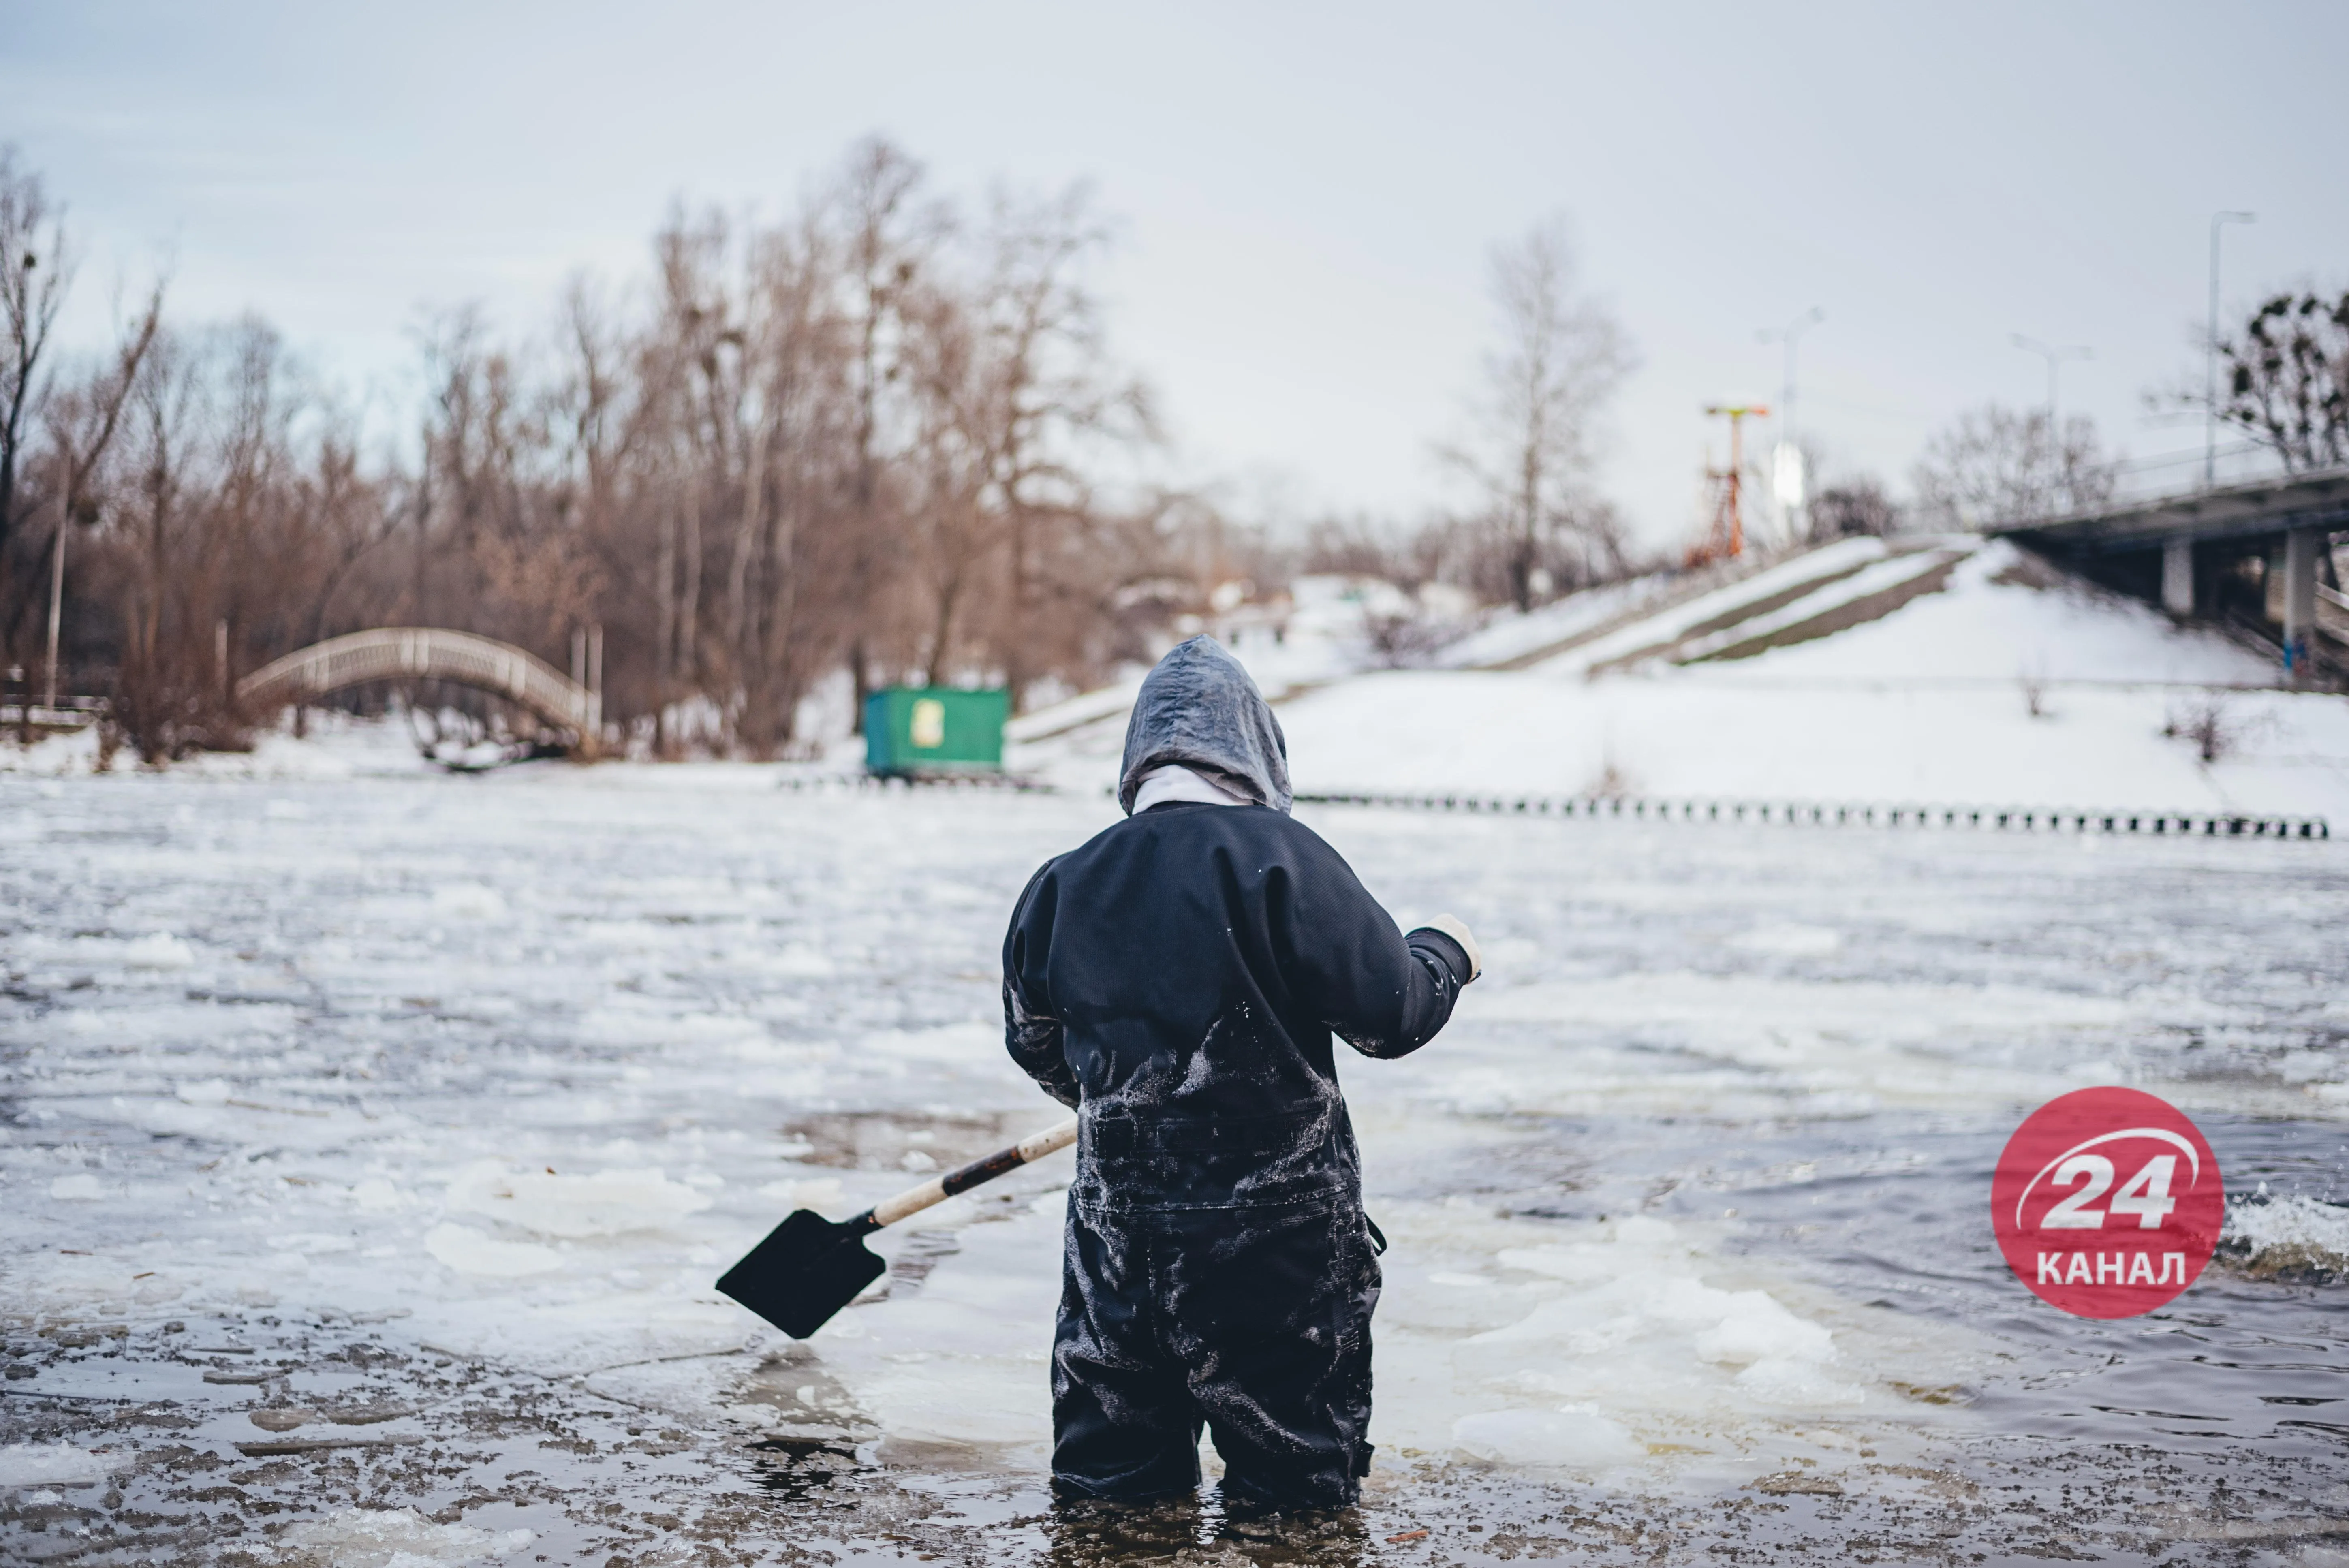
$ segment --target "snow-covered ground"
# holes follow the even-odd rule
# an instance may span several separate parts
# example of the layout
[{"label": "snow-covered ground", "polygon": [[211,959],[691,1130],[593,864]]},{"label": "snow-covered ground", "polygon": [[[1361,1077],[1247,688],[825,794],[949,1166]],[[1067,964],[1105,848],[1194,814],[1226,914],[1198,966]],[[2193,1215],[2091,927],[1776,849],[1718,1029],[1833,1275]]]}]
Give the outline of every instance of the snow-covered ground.
[{"label": "snow-covered ground", "polygon": [[2311,814],[2349,825],[2349,703],[2337,696],[2251,692],[2228,699],[2225,715],[2247,732],[2240,751],[2206,766],[2190,744],[2161,733],[2197,699],[2168,689],[2050,686],[2043,699],[2049,715],[2033,719],[2013,686],[1990,683],[1934,690],[1766,686],[1738,674],[1555,684],[1533,675],[1472,676],[1399,672],[1359,678],[1282,709],[1297,789],[1308,792],[1437,789],[1568,796],[1603,792],[1670,799],[1860,801]]},{"label": "snow-covered ground", "polygon": [[[1312,792],[1437,789],[1556,796],[1599,792],[1664,798],[1949,804],[2315,815],[2349,829],[2349,698],[2282,690],[2267,660],[2209,629],[2179,629],[2141,604],[2056,580],[2007,545],[1951,542],[1888,560],[1882,541],[1853,539],[1649,615],[1524,670],[1375,670],[1324,685],[1278,705],[1299,789]],[[1109,718],[1014,751],[1015,760],[1072,789],[1105,789],[1115,776],[1123,708]],[[1805,623],[1950,564],[1945,585],[1858,625],[1725,661],[1707,656],[1756,636],[1797,634]],[[2179,734],[2209,717],[2228,743],[2213,763]],[[1708,634],[1703,627],[1814,584],[1781,606]],[[1622,661],[1662,646],[1695,662]]]},{"label": "snow-covered ground", "polygon": [[[90,1561],[471,1562],[925,1552],[1022,1562],[1057,1541],[1041,1485],[1063,1155],[885,1235],[889,1290],[794,1346],[714,1292],[717,1274],[794,1205],[841,1214],[1060,1116],[999,1047],[996,952],[1010,899],[1033,865],[1112,820],[1100,794],[780,790],[781,768],[535,765],[481,779],[438,776],[365,728],[256,754],[278,776],[0,779],[0,1199],[11,1214],[0,1271],[0,1543],[21,1555],[70,1542]],[[2224,1474],[2306,1498],[2337,1454],[2296,1412],[2307,1360],[2344,1351],[2329,1293],[2261,1274],[2340,1266],[2349,1068],[2336,935],[2349,912],[2349,845],[2122,841],[1422,817],[1337,809],[1306,813],[1403,918],[1453,908],[1486,937],[1489,970],[1437,1044],[1404,1062],[1345,1068],[1387,1255],[1369,1529],[1431,1527],[1454,1557],[1535,1536],[1633,1556],[1640,1529],[1840,1558],[1860,1540],[1996,1547],[2015,1503],[2126,1480],[2138,1499],[2075,1507],[2063,1530],[2107,1552]],[[2182,1313],[2121,1326],[2054,1319],[2008,1280],[1977,1211],[1990,1158],[2029,1104],[2095,1080],[2151,1087],[2201,1118],[2236,1191],[2274,1188]],[[1301,769],[1317,731],[1290,722]]]}]

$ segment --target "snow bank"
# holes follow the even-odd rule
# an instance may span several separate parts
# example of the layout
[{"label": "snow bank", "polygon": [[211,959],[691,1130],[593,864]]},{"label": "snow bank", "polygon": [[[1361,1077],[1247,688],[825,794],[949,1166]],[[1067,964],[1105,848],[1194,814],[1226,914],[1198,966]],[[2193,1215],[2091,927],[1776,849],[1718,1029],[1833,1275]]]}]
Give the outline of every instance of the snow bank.
[{"label": "snow bank", "polygon": [[[403,719],[362,718],[334,712],[312,712],[305,738],[296,739],[288,730],[265,730],[256,735],[251,752],[201,753],[169,766],[177,776],[222,779],[326,780],[367,777],[411,776],[439,771],[420,756]],[[46,738],[27,749],[0,737],[0,773],[64,778],[97,775],[100,761],[98,731],[95,726]],[[111,770],[117,776],[134,777],[147,773],[135,752],[123,748],[112,758]]]},{"label": "snow bank", "polygon": [[98,738],[94,726],[71,731],[47,735],[27,748],[15,745],[12,733],[0,740],[0,774],[21,774],[56,778],[95,773],[98,758]]}]

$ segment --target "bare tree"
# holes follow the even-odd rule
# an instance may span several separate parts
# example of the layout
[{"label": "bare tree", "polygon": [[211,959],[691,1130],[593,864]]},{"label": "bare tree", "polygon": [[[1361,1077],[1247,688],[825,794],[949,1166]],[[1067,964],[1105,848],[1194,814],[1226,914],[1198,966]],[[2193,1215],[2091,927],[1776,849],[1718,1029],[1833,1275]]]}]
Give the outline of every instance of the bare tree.
[{"label": "bare tree", "polygon": [[919,647],[926,680],[942,683],[954,668],[976,663],[997,671],[1018,702],[1035,676],[1057,664],[1081,663],[1092,624],[1104,602],[1091,550],[1107,520],[1097,504],[1087,461],[1099,447],[1154,439],[1155,428],[1147,391],[1110,360],[1083,269],[1108,237],[1081,185],[1048,199],[1023,201],[999,192],[983,239],[984,269],[970,285],[939,284],[907,295],[905,354],[915,396],[911,519],[924,592]]},{"label": "bare tree", "polygon": [[[47,665],[50,687],[56,688],[60,674],[67,545],[75,524],[96,524],[102,511],[92,484],[119,429],[122,413],[137,385],[140,367],[160,330],[163,289],[159,283],[140,315],[124,332],[111,362],[72,395],[51,400],[46,411],[52,465],[55,469],[54,508],[57,521],[50,545],[51,568],[48,600]],[[20,712],[29,737],[29,702]]]},{"label": "bare tree", "polygon": [[1563,219],[1553,219],[1494,249],[1490,259],[1492,300],[1499,318],[1502,346],[1485,359],[1482,387],[1471,405],[1475,436],[1441,450],[1448,464],[1466,475],[1483,495],[1483,521],[1504,540],[1509,598],[1523,611],[1535,603],[1546,553],[1563,537],[1581,544],[1587,580],[1620,550],[1620,534],[1588,488],[1600,448],[1599,419],[1607,402],[1636,364],[1636,356],[1619,322],[1604,304],[1578,292]]},{"label": "bare tree", "polygon": [[1148,388],[1113,364],[1106,349],[1098,301],[1086,284],[1084,269],[1109,240],[1108,226],[1094,213],[1090,189],[1078,183],[1053,196],[1026,201],[999,191],[987,234],[988,266],[974,305],[976,350],[963,407],[967,432],[984,464],[980,504],[999,521],[1006,553],[1006,592],[992,632],[998,659],[1016,705],[1047,660],[1073,651],[1070,639],[1052,648],[1047,633],[1071,630],[1090,586],[1088,571],[1071,577],[1069,557],[1086,553],[1098,523],[1087,459],[1089,449],[1102,442],[1123,445],[1156,439],[1156,422]]},{"label": "bare tree", "polygon": [[562,367],[546,398],[550,435],[558,447],[559,511],[593,537],[600,537],[614,518],[619,473],[636,431],[630,422],[629,382],[626,374],[626,345],[610,321],[610,311],[589,277],[575,273],[565,286],[559,310],[557,351]]},{"label": "bare tree", "polygon": [[[653,239],[651,288],[630,308],[573,279],[543,338],[506,337],[472,306],[440,313],[419,335],[427,386],[410,448],[370,456],[349,416],[313,387],[265,323],[161,331],[160,294],[107,366],[59,383],[22,446],[16,517],[68,515],[90,542],[66,618],[68,640],[93,676],[112,663],[113,737],[154,761],[238,739],[233,679],[259,661],[344,629],[404,624],[475,629],[560,661],[583,625],[607,630],[605,714],[664,755],[697,747],[771,757],[792,745],[801,700],[830,672],[887,676],[1066,686],[1150,653],[1156,628],[1207,588],[1143,589],[1229,566],[1220,519],[1136,482],[1126,457],[1154,437],[1147,396],[1109,354],[1089,275],[1107,233],[1084,191],[994,202],[983,222],[967,228],[900,150],[867,140],[797,213],[774,223],[675,211]],[[497,727],[495,700],[452,688],[409,695]]]},{"label": "bare tree", "polygon": [[367,558],[392,540],[402,516],[391,485],[365,472],[355,428],[345,411],[329,405],[317,409],[319,428],[306,473],[301,479],[295,504],[287,511],[294,544],[305,566],[306,606],[288,606],[287,636],[321,641],[337,623],[335,614],[341,593]]},{"label": "bare tree", "polygon": [[882,502],[858,495],[856,471],[866,455],[867,409],[856,392],[857,317],[838,308],[839,254],[835,238],[818,210],[761,238],[752,248],[745,287],[744,377],[736,443],[743,452],[729,601],[729,641],[739,739],[755,755],[771,755],[792,739],[798,705],[818,671],[869,614],[869,542],[863,528]]},{"label": "bare tree", "polygon": [[208,678],[202,628],[210,623],[222,575],[206,524],[210,488],[198,471],[208,433],[202,427],[210,409],[204,355],[177,334],[160,330],[132,381],[124,446],[111,480],[110,511],[121,556],[114,573],[128,634],[107,720],[111,733],[129,741],[150,763],[177,757],[221,727],[203,724],[204,712],[220,713],[219,683]]},{"label": "bare tree", "polygon": [[126,617],[134,630],[126,650],[126,675],[140,676],[161,664],[164,616],[175,578],[173,564],[181,531],[189,524],[184,502],[194,459],[195,424],[203,390],[195,358],[177,334],[161,333],[145,359],[133,387],[129,444],[115,511],[136,539],[137,570],[129,575],[135,614]]},{"label": "bare tree", "polygon": [[1810,536],[1815,542],[1856,535],[1887,535],[1896,531],[1899,524],[1899,511],[1888,494],[1882,482],[1872,474],[1861,474],[1822,488],[1808,507]]},{"label": "bare tree", "polygon": [[1911,477],[1921,519],[1929,528],[1968,530],[2063,515],[2099,505],[2112,494],[2116,466],[2104,455],[2094,420],[2075,414],[2064,421],[2060,442],[2054,438],[2045,410],[2018,411],[1992,403],[1965,412],[1930,437]]},{"label": "bare tree", "polygon": [[925,685],[945,684],[957,660],[965,655],[963,611],[978,592],[1002,538],[999,516],[987,506],[988,469],[987,397],[979,333],[964,300],[942,291],[930,291],[908,313],[917,326],[909,360],[919,411],[907,477],[912,565],[921,588],[919,655]]},{"label": "bare tree", "polygon": [[1398,539],[1395,531],[1363,515],[1323,517],[1309,524],[1297,554],[1296,568],[1306,573],[1375,577],[1412,589],[1432,575],[1432,552],[1413,549],[1433,531],[1425,531],[1416,539]]},{"label": "bare tree", "polygon": [[5,342],[0,344],[0,563],[4,562],[16,525],[17,479],[39,395],[41,363],[70,286],[75,263],[64,232],[62,210],[52,208],[39,176],[20,167],[14,146],[0,146],[0,314],[5,314]]},{"label": "bare tree", "polygon": [[2277,454],[2290,470],[2349,464],[2349,289],[2330,301],[2313,291],[2272,296],[2252,314],[2240,337],[2220,340],[2220,352],[2228,368],[2219,417]]},{"label": "bare tree", "polygon": [[[850,373],[856,414],[846,516],[850,579],[844,589],[863,611],[848,648],[855,720],[860,729],[875,636],[886,637],[880,579],[894,545],[905,536],[905,519],[893,502],[885,464],[892,450],[907,451],[923,419],[912,407],[911,323],[915,316],[938,319],[939,253],[959,226],[950,207],[926,195],[923,166],[885,138],[871,137],[851,148],[830,205],[829,223],[838,232],[844,315],[855,346]],[[889,428],[893,413],[898,417],[895,439]]]}]

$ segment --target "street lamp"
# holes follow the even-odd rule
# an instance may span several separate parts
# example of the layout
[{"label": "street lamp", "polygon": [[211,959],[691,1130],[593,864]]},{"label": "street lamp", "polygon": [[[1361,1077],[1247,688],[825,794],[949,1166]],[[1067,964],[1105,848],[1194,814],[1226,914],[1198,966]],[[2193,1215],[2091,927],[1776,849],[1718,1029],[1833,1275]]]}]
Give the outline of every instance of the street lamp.
[{"label": "street lamp", "polygon": [[2061,362],[2069,359],[2093,359],[2093,349],[2086,346],[2052,346],[2021,334],[2013,334],[2010,338],[2014,346],[2042,356],[2047,362],[2048,382],[2047,407],[2051,439],[2060,452],[2061,436],[2058,414],[2058,367]]},{"label": "street lamp", "polygon": [[2252,223],[2258,220],[2255,213],[2245,211],[2222,211],[2213,214],[2209,226],[2209,327],[2206,344],[2206,454],[2205,488],[2212,488],[2215,483],[2215,457],[2217,428],[2216,354],[2219,333],[2220,240],[2222,227],[2228,222]]},{"label": "street lamp", "polygon": [[2047,417],[2050,449],[2050,491],[2066,478],[2066,467],[2058,404],[2058,367],[2064,359],[2093,359],[2093,350],[2085,346],[2051,346],[2021,334],[2013,334],[2010,338],[2014,346],[2040,355],[2046,360],[2048,378]]},{"label": "street lamp", "polygon": [[1794,518],[1804,503],[1804,478],[1795,427],[1795,358],[1797,343],[1804,331],[1824,320],[1823,309],[1816,305],[1778,329],[1761,329],[1756,339],[1764,344],[1775,341],[1784,344],[1784,368],[1778,449],[1774,455],[1773,493],[1780,510],[1782,521],[1791,535]]}]

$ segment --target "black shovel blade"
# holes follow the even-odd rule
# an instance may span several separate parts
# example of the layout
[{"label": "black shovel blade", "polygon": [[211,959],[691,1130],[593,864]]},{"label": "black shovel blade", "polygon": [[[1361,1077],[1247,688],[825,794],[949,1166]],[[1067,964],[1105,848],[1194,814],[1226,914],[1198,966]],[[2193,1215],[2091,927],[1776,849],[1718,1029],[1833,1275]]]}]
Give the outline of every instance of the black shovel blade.
[{"label": "black shovel blade", "polygon": [[717,1282],[719,1290],[796,1339],[807,1339],[840,1309],[850,1303],[885,1269],[885,1262],[864,1245],[861,1238],[874,1228],[868,1214],[836,1223],[805,1209],[795,1211]]}]

